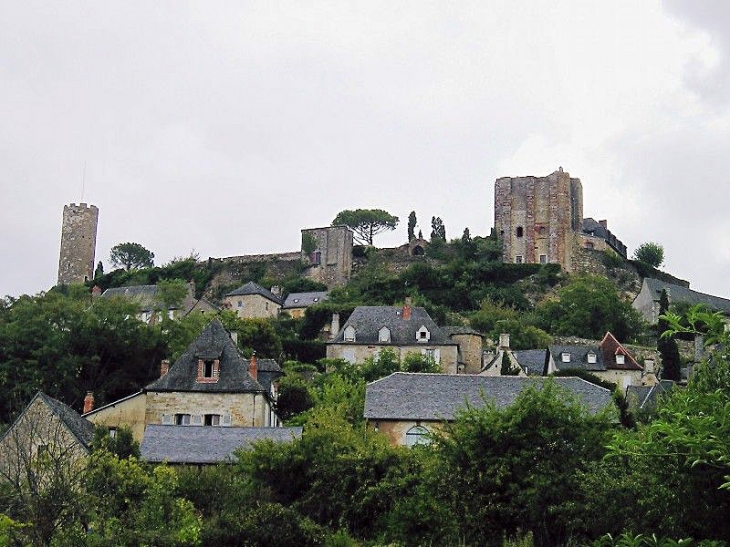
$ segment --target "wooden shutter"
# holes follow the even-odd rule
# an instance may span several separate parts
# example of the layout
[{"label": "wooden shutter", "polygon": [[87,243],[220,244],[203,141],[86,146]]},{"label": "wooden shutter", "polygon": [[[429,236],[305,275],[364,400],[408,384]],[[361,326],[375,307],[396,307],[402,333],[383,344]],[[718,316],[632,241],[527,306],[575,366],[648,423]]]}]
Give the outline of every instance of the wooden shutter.
[{"label": "wooden shutter", "polygon": [[162,414],[162,424],[165,425],[172,425],[173,421],[173,419],[172,415],[168,414]]},{"label": "wooden shutter", "polygon": [[223,414],[221,424],[224,426],[231,426],[231,415],[229,414]]},{"label": "wooden shutter", "polygon": [[202,415],[198,414],[191,415],[191,419],[192,425],[202,425],[203,423]]}]

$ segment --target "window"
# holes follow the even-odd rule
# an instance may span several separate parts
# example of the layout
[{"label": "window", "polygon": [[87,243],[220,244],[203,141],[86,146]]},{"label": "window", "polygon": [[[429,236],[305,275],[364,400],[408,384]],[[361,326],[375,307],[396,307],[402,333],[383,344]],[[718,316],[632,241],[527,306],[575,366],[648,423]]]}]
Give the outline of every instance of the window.
[{"label": "window", "polygon": [[320,251],[316,251],[314,252],[313,252],[310,258],[312,264],[315,265],[320,265],[321,263],[321,253]]},{"label": "window", "polygon": [[386,327],[382,327],[379,331],[379,342],[390,342],[391,340],[390,330]]},{"label": "window", "polygon": [[348,348],[343,351],[343,358],[350,363],[353,364],[355,363],[355,352],[354,348]]},{"label": "window", "polygon": [[219,367],[220,367],[220,363],[219,359],[198,359],[198,365],[196,381],[200,383],[216,383],[218,380],[220,372]]},{"label": "window", "polygon": [[355,328],[351,325],[345,329],[344,334],[344,341],[353,342],[355,342],[356,338],[356,333]]},{"label": "window", "polygon": [[174,319],[174,310],[168,310],[168,318],[172,320]]},{"label": "window", "polygon": [[545,236],[547,233],[547,231],[546,227],[542,226],[540,226],[539,229],[539,235],[541,236]]},{"label": "window", "polygon": [[269,304],[267,301],[265,304],[265,310],[267,310],[268,312],[269,308]]},{"label": "window", "polygon": [[213,360],[204,360],[203,377],[206,378],[213,378],[214,362]]},{"label": "window", "polygon": [[522,226],[518,226],[516,229],[516,237],[520,238],[523,237],[524,233],[524,231]]},{"label": "window", "polygon": [[571,357],[570,353],[566,352],[562,352],[561,355],[561,360],[563,363],[567,363],[571,362]]},{"label": "window", "polygon": [[114,438],[116,438],[117,432],[117,428],[115,427],[110,427],[108,431],[109,433],[109,437],[113,439]]},{"label": "window", "polygon": [[416,333],[416,340],[419,342],[428,342],[430,339],[430,333],[427,328],[423,324],[418,331]]},{"label": "window", "polygon": [[417,445],[426,445],[431,443],[428,430],[421,426],[415,426],[406,431],[406,446],[411,447]]},{"label": "window", "polygon": [[205,414],[204,417],[204,425],[207,426],[219,426],[221,421],[221,416],[217,414]]},{"label": "window", "polygon": [[296,297],[293,301],[294,303],[298,303],[299,301],[298,297],[297,299]]},{"label": "window", "polygon": [[516,255],[515,259],[515,263],[521,264],[522,262],[523,264],[523,256],[521,255]]},{"label": "window", "polygon": [[318,302],[319,300],[318,296],[317,298],[316,296],[313,300],[314,302]]},{"label": "window", "polygon": [[427,359],[431,362],[435,362],[436,358],[435,349],[426,349],[425,355]]},{"label": "window", "polygon": [[587,249],[594,249],[594,243],[589,241],[586,241],[584,247]]},{"label": "window", "polygon": [[539,260],[540,264],[546,264],[547,262],[547,258],[545,254],[542,254],[539,256]]},{"label": "window", "polygon": [[190,425],[191,421],[191,415],[189,414],[175,414],[175,424],[178,425]]},{"label": "window", "polygon": [[596,354],[592,353],[588,353],[587,356],[587,362],[590,364],[596,364],[597,362],[597,358]]},{"label": "window", "polygon": [[242,300],[238,300],[237,305],[238,308],[242,308],[243,306],[243,302]]},{"label": "window", "polygon": [[625,363],[625,355],[621,354],[616,354],[616,363],[619,365],[624,365]]}]

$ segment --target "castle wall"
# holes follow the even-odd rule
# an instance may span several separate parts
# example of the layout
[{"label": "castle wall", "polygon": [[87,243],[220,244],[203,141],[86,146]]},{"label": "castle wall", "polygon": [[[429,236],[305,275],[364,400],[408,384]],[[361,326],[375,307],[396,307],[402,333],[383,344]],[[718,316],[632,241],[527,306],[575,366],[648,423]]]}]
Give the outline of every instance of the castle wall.
[{"label": "castle wall", "polygon": [[64,206],[61,235],[58,275],[58,284],[65,284],[82,283],[93,278],[98,219],[98,208],[93,205],[88,206],[85,202],[78,205],[72,204]]},{"label": "castle wall", "polygon": [[345,226],[335,226],[322,228],[302,229],[302,238],[309,236],[316,242],[315,250],[308,256],[302,249],[301,260],[310,267],[304,272],[308,278],[323,283],[329,288],[344,285],[349,281],[352,270],[353,231]]}]

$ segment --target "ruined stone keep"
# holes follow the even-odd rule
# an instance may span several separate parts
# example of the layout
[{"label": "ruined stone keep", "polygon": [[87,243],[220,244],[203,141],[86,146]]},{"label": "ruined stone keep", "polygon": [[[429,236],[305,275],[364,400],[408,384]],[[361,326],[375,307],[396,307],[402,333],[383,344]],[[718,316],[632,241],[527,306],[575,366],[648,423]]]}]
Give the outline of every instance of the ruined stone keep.
[{"label": "ruined stone keep", "polygon": [[582,232],[583,208],[582,186],[579,178],[572,178],[562,168],[545,177],[502,177],[495,181],[495,227],[503,242],[503,261],[514,263],[558,263],[567,271],[572,271],[572,261],[576,235]]},{"label": "ruined stone keep", "polygon": [[348,226],[332,226],[330,227],[302,229],[302,242],[309,238],[315,244],[314,250],[308,255],[303,248],[301,258],[309,267],[306,273],[307,277],[325,284],[329,288],[345,284],[350,278],[352,267],[353,232]]},{"label": "ruined stone keep", "polygon": [[73,203],[64,207],[62,225],[58,277],[58,284],[65,284],[82,283],[93,278],[98,220],[98,210],[96,206],[83,203],[77,205]]}]

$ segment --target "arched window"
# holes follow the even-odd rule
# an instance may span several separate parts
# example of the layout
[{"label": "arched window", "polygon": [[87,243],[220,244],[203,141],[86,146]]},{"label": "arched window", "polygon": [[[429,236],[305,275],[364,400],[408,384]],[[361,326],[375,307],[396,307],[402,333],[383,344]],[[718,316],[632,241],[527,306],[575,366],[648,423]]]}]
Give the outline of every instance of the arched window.
[{"label": "arched window", "polygon": [[406,446],[411,447],[417,445],[426,445],[431,443],[431,439],[429,435],[429,431],[425,427],[419,426],[412,426],[406,433]]},{"label": "arched window", "polygon": [[539,235],[541,236],[545,236],[547,233],[547,228],[543,226],[540,226],[539,229]]},{"label": "arched window", "polygon": [[524,231],[522,226],[518,226],[516,229],[516,237],[520,238],[523,237]]}]

